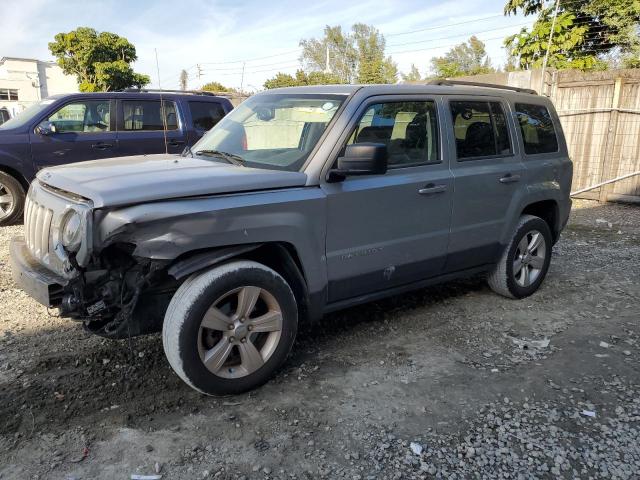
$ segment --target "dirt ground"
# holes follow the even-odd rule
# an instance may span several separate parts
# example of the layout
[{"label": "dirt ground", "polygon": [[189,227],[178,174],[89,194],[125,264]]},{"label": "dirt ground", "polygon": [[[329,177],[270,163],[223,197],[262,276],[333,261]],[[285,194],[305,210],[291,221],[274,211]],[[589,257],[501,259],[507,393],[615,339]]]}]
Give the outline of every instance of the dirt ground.
[{"label": "dirt ground", "polygon": [[0,479],[128,479],[133,474],[161,474],[163,479],[279,479],[530,478],[640,478],[640,211],[638,207],[577,201],[569,226],[554,249],[551,271],[539,293],[518,302],[495,296],[480,278],[450,283],[335,313],[301,332],[291,358],[278,376],[259,390],[237,397],[207,398],[192,391],[174,375],[164,357],[160,335],[110,342],[85,333],[80,325],[56,317],[14,287],[8,265],[8,239],[21,233],[21,226],[0,229]]}]

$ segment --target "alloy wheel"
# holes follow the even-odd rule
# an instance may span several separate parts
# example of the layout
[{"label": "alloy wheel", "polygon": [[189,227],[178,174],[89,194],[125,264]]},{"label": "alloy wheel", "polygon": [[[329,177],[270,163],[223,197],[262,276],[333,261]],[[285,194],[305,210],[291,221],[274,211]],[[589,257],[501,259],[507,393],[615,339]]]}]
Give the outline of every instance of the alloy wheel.
[{"label": "alloy wheel", "polygon": [[198,349],[201,361],[209,371],[218,376],[230,379],[240,378],[251,374],[260,368],[273,354],[279,343],[283,327],[282,310],[274,296],[263,288],[252,286],[244,286],[226,293],[211,305],[202,319],[198,337]]},{"label": "alloy wheel", "polygon": [[523,236],[518,245],[515,254],[513,264],[513,275],[517,284],[522,287],[528,287],[537,280],[543,270],[547,252],[547,246],[543,234],[536,230],[532,230]]},{"label": "alloy wheel", "polygon": [[14,197],[10,190],[4,184],[0,183],[0,219],[3,219],[10,215],[13,209],[14,203]]}]

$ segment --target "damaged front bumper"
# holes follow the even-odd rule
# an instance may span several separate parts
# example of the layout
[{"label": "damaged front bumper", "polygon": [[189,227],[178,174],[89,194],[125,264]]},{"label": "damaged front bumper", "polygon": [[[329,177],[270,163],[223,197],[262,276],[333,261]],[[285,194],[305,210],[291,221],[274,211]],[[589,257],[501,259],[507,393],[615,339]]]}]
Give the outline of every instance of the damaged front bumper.
[{"label": "damaged front bumper", "polygon": [[16,284],[30,296],[40,303],[48,307],[59,307],[62,302],[65,287],[69,281],[59,276],[42,266],[31,254],[23,237],[16,237],[11,240],[10,249],[10,259],[12,276]]}]

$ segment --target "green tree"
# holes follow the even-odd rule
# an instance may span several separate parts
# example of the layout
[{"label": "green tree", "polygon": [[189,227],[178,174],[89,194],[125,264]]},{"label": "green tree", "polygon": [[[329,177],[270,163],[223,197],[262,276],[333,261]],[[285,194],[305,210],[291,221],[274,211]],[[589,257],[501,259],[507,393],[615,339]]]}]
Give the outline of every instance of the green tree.
[{"label": "green tree", "polygon": [[216,81],[212,81],[202,86],[201,90],[215,92],[233,93],[237,93],[237,90],[233,88],[224,86],[224,85]]},{"label": "green tree", "polygon": [[412,62],[411,67],[409,73],[405,74],[403,72],[402,77],[402,79],[406,82],[418,82],[422,80],[422,76],[418,68]]},{"label": "green tree", "polygon": [[312,72],[308,74],[300,69],[296,72],[295,76],[281,72],[277,73],[274,77],[265,81],[264,86],[267,89],[296,86],[316,85],[337,84],[343,83],[337,75],[323,72]]},{"label": "green tree", "polygon": [[431,61],[435,76],[441,78],[446,78],[481,74],[494,72],[495,70],[491,65],[490,59],[487,55],[484,43],[473,35],[467,42],[459,44],[451,49],[442,57],[434,57]]},{"label": "green tree", "polygon": [[137,59],[135,47],[125,38],[109,32],[98,32],[92,28],[80,27],[70,32],[57,34],[54,38],[55,41],[48,44],[50,52],[57,58],[58,64],[66,74],[77,75],[80,91],[87,92],[120,90],[130,87],[142,87],[150,82],[149,76],[134,72],[130,64]]},{"label": "green tree", "polygon": [[602,69],[610,65],[631,67],[640,66],[640,39],[637,32],[640,27],[640,0],[600,0],[566,1],[559,4],[551,45],[549,41],[556,5],[555,1],[546,4],[541,0],[508,0],[505,9],[505,15],[521,13],[538,16],[531,29],[523,28],[519,33],[506,38],[505,43],[513,62],[523,69],[540,68],[543,64],[549,46],[549,56],[548,65],[552,68]]},{"label": "green tree", "polygon": [[354,24],[349,34],[344,33],[340,26],[325,26],[323,39],[304,39],[299,43],[303,49],[301,60],[306,72],[316,72],[329,71],[339,79],[340,83],[395,83],[397,79],[397,66],[390,57],[385,57],[385,40],[383,35],[372,26],[361,24]]},{"label": "green tree", "polygon": [[323,71],[327,70],[327,51],[329,60],[328,69],[330,71],[340,79],[341,83],[351,83],[355,78],[355,70],[357,62],[357,52],[353,43],[353,39],[349,34],[345,34],[340,26],[326,26],[324,30],[324,35],[322,39],[304,39],[300,41],[300,45],[303,49],[301,60],[306,71]]}]

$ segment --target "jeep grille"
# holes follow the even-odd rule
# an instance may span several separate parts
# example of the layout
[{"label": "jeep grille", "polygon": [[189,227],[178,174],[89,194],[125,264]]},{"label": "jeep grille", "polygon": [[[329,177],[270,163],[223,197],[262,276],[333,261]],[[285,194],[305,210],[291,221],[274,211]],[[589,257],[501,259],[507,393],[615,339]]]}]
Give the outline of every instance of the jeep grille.
[{"label": "jeep grille", "polygon": [[39,261],[43,261],[50,252],[51,228],[53,217],[53,211],[27,196],[24,211],[24,222],[26,243],[31,252]]}]

